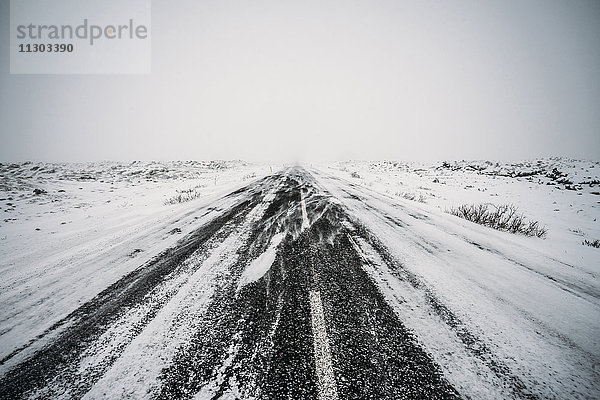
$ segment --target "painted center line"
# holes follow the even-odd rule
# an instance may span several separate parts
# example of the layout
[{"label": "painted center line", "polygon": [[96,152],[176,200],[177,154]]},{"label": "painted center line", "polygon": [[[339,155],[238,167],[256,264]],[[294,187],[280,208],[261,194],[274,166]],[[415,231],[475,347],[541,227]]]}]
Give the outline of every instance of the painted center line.
[{"label": "painted center line", "polygon": [[[323,308],[320,292],[316,290],[309,290],[309,297],[311,312],[311,319],[314,343],[314,347],[318,392],[318,400],[338,400],[338,396],[336,383],[332,365],[331,355],[324,317]],[[310,227],[310,222],[308,218],[304,193],[301,188],[300,192],[301,196],[302,226],[302,231]],[[316,274],[313,266],[311,266],[311,271],[314,281],[316,281]]]},{"label": "painted center line", "polygon": [[304,198],[304,194],[302,190],[300,190],[301,194],[301,200],[302,220],[302,231],[310,227],[310,222],[307,216],[306,203]]},{"label": "painted center line", "polygon": [[309,293],[314,341],[314,350],[316,362],[316,369],[318,388],[318,398],[321,400],[337,400],[338,398],[336,383],[333,371],[328,339],[326,330],[320,291],[311,290]]}]

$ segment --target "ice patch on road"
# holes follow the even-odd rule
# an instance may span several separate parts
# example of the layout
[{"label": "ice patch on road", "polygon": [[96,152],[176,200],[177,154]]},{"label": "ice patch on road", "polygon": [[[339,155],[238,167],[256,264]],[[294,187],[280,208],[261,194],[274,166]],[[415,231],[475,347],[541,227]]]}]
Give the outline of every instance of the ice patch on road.
[{"label": "ice patch on road", "polygon": [[272,237],[269,247],[244,270],[240,279],[237,290],[239,290],[246,285],[256,281],[263,277],[267,271],[271,268],[276,256],[276,249],[286,235],[283,233],[278,233]]}]

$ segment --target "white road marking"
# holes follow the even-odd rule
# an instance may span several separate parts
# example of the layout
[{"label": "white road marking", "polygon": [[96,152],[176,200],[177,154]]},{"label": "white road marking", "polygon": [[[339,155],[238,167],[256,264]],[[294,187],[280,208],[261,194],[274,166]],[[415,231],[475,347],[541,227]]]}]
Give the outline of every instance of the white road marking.
[{"label": "white road marking", "polygon": [[316,364],[316,369],[318,388],[318,398],[321,400],[337,400],[338,398],[336,383],[333,371],[328,339],[326,330],[320,291],[310,290],[309,294],[311,310],[312,327],[314,339],[314,348]]},{"label": "white road marking", "polygon": [[[336,383],[332,365],[331,355],[323,311],[323,307],[320,292],[316,290],[309,290],[309,298],[311,310],[311,318],[314,343],[314,347],[318,392],[318,400],[338,400],[338,396]],[[304,192],[300,189],[301,195],[302,225],[301,231],[310,227],[310,223],[307,214]],[[311,274],[316,281],[316,273],[313,266],[311,266]]]},{"label": "white road marking", "polygon": [[302,231],[310,227],[310,222],[307,216],[306,203],[305,204],[304,194],[302,190],[301,191],[301,200],[302,220]]}]

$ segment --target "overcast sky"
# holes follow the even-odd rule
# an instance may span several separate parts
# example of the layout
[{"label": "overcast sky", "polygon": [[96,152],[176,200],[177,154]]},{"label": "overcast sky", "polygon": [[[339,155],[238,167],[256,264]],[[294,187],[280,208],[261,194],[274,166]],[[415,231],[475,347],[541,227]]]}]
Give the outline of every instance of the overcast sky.
[{"label": "overcast sky", "polygon": [[554,155],[600,159],[600,1],[551,0],[531,1],[258,1],[153,1],[152,6],[152,73],[148,75],[9,75],[9,0],[0,0],[0,161],[40,160],[45,161],[210,159],[287,160],[375,159],[480,159],[513,160]]}]

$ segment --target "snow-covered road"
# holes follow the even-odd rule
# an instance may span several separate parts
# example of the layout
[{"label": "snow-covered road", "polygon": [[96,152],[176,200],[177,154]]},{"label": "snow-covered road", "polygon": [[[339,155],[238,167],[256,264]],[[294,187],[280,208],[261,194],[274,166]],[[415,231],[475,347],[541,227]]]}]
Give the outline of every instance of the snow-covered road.
[{"label": "snow-covered road", "polygon": [[432,212],[414,204],[382,195],[319,170],[291,167],[256,181],[196,210],[201,225],[168,249],[114,282],[93,298],[17,348],[5,349],[0,365],[0,398],[37,398],[286,399],[475,399],[600,398],[600,285],[597,277],[536,250],[523,238],[477,226],[447,214]]}]

